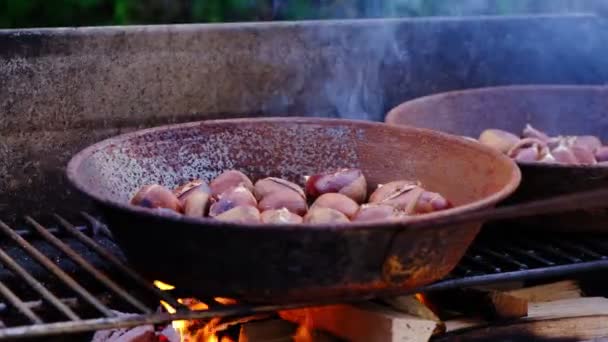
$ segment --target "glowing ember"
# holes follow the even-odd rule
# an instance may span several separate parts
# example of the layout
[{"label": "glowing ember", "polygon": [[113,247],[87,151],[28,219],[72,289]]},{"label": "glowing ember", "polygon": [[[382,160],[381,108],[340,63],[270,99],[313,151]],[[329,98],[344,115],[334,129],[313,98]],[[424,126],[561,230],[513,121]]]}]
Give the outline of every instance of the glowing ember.
[{"label": "glowing ember", "polygon": [[175,289],[175,287],[158,280],[156,280],[152,283],[159,289],[164,291],[171,290]]},{"label": "glowing ember", "polygon": [[312,333],[313,325],[312,316],[308,310],[305,310],[304,319],[302,323],[298,327],[293,337],[293,342],[313,342],[314,340]]},{"label": "glowing ember", "polygon": [[237,301],[233,299],[229,298],[219,297],[215,297],[214,300],[219,303],[225,305],[232,305],[237,303]]}]

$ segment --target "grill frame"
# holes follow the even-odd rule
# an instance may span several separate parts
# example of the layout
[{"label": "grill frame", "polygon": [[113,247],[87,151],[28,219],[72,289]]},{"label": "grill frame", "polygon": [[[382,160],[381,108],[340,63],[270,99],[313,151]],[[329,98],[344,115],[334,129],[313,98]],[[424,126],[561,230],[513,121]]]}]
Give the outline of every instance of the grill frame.
[{"label": "grill frame", "polygon": [[[95,240],[99,236],[111,237],[103,224],[87,213],[82,213],[83,218],[88,222],[88,226],[77,226],[57,214],[52,215],[59,228],[48,228],[31,217],[24,217],[29,229],[14,229],[0,220],[0,232],[3,237],[7,237],[32,255],[43,254],[26,241],[36,238],[42,239],[51,244],[92,276],[115,296],[113,304],[120,300],[140,309],[140,313],[124,316],[115,314],[110,307],[100,301],[91,301],[91,297],[96,298],[96,294],[81,286],[73,286],[80,280],[54,270],[58,280],[75,292],[74,297],[58,298],[22,266],[23,271],[35,280],[28,284],[45,289],[49,300],[23,301],[7,286],[0,281],[0,295],[6,302],[0,304],[0,319],[3,313],[16,314],[10,309],[16,309],[20,314],[29,319],[30,324],[14,326],[0,325],[0,340],[12,340],[18,338],[47,337],[62,334],[73,334],[113,328],[123,328],[149,324],[163,324],[175,320],[202,320],[220,317],[248,316],[294,308],[357,301],[371,298],[335,298],[331,301],[308,303],[295,303],[288,305],[252,305],[242,304],[224,305],[207,298],[202,299],[211,306],[205,311],[192,311],[177,301],[170,291],[160,291],[123,263],[123,261]],[[608,269],[608,236],[569,236],[569,241],[540,233],[530,234],[497,234],[495,229],[481,234],[468,251],[466,255],[450,276],[443,280],[416,290],[415,292],[425,292],[519,280],[530,280],[570,275],[576,273]],[[128,291],[66,244],[57,236],[63,232],[77,239],[131,280],[133,285]],[[175,314],[158,312],[158,307],[148,306],[137,298],[145,292],[159,301],[163,300],[178,310]],[[66,319],[56,322],[45,322],[34,312],[53,306],[65,315]],[[74,312],[83,299],[98,310],[98,317],[82,319]],[[8,263],[20,263],[0,250],[0,258],[4,266]],[[388,293],[384,295],[401,295],[413,292]],[[512,254],[520,254],[516,258]]]}]

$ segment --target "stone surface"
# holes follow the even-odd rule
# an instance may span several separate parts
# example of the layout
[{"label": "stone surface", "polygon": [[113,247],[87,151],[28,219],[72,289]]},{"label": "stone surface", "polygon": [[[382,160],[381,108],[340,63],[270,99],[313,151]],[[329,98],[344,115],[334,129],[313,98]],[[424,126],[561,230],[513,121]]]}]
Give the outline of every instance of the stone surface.
[{"label": "stone surface", "polygon": [[447,18],[306,22],[151,26],[18,30],[0,30],[0,218],[11,218],[26,212],[34,214],[45,211],[79,209],[83,206],[64,181],[63,170],[71,155],[91,143],[119,133],[162,124],[216,118],[270,115],[325,116],[381,120],[389,109],[407,99],[442,91],[491,85],[545,83],[602,84],[608,80],[608,65],[605,61],[607,32],[605,20],[592,16],[567,16]]}]

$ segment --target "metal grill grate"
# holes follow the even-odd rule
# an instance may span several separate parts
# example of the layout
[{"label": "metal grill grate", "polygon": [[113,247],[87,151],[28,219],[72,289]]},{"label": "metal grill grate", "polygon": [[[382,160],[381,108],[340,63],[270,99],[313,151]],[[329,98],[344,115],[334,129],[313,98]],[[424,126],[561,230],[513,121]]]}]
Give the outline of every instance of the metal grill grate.
[{"label": "metal grill grate", "polygon": [[[210,307],[207,311],[191,311],[166,292],[159,290],[125,265],[113,246],[107,230],[91,216],[83,214],[87,225],[77,226],[54,214],[56,227],[48,228],[30,217],[25,217],[26,229],[13,229],[0,220],[0,235],[4,235],[5,246],[0,249],[0,296],[4,301],[0,306],[0,340],[92,331],[104,329],[162,323],[178,319],[206,319],[219,316],[249,315],[312,304],[251,306],[239,304],[228,305],[206,300]],[[590,236],[576,237],[569,235],[567,239],[544,235],[518,235],[497,237],[494,233],[479,237],[449,278],[419,290],[427,291],[484,284],[509,280],[547,277],[608,267],[608,237]],[[178,310],[174,315],[157,311],[161,299]],[[115,311],[120,309],[136,315],[121,316]],[[37,270],[34,264],[43,266]]]}]

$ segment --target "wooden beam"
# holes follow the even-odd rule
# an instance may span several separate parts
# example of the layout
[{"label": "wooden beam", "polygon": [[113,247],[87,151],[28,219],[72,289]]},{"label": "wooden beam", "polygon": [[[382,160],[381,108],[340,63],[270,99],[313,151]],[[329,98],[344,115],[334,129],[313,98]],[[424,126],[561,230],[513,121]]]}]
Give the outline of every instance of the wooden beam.
[{"label": "wooden beam", "polygon": [[[446,322],[448,333],[442,336],[439,340],[449,341],[455,339],[471,341],[480,340],[486,341],[501,338],[518,336],[522,338],[565,338],[578,341],[585,340],[591,340],[608,336],[608,299],[601,297],[581,298],[567,299],[549,302],[530,303],[528,317],[514,321],[498,323],[490,323],[483,327],[466,327],[460,319],[460,324],[452,324],[455,322]],[[470,322],[477,324],[478,322]]]},{"label": "wooden beam", "polygon": [[[294,336],[296,333],[297,325],[285,320],[279,319],[272,319],[261,321],[251,322],[243,324],[241,326],[238,342],[294,342]],[[334,342],[337,340],[326,333],[316,331],[312,332],[315,342]]]},{"label": "wooden beam", "polygon": [[282,318],[297,323],[303,323],[307,318],[314,328],[328,332],[340,338],[355,342],[401,342],[405,341],[412,342],[427,342],[437,327],[438,323],[432,320],[425,319],[406,314],[378,304],[368,302],[355,305],[337,305],[297,310],[290,310],[279,313]]},{"label": "wooden beam", "polygon": [[516,297],[528,300],[530,302],[546,302],[567,299],[578,298],[582,297],[582,291],[577,281],[571,280],[567,280],[541,285],[508,291],[508,294]]},{"label": "wooden beam", "polygon": [[507,293],[494,290],[490,290],[474,288],[458,289],[433,293],[428,297],[432,303],[440,303],[441,308],[458,312],[472,316],[480,316],[487,319],[511,319],[525,317],[528,312],[528,304],[527,300],[513,296]]}]

